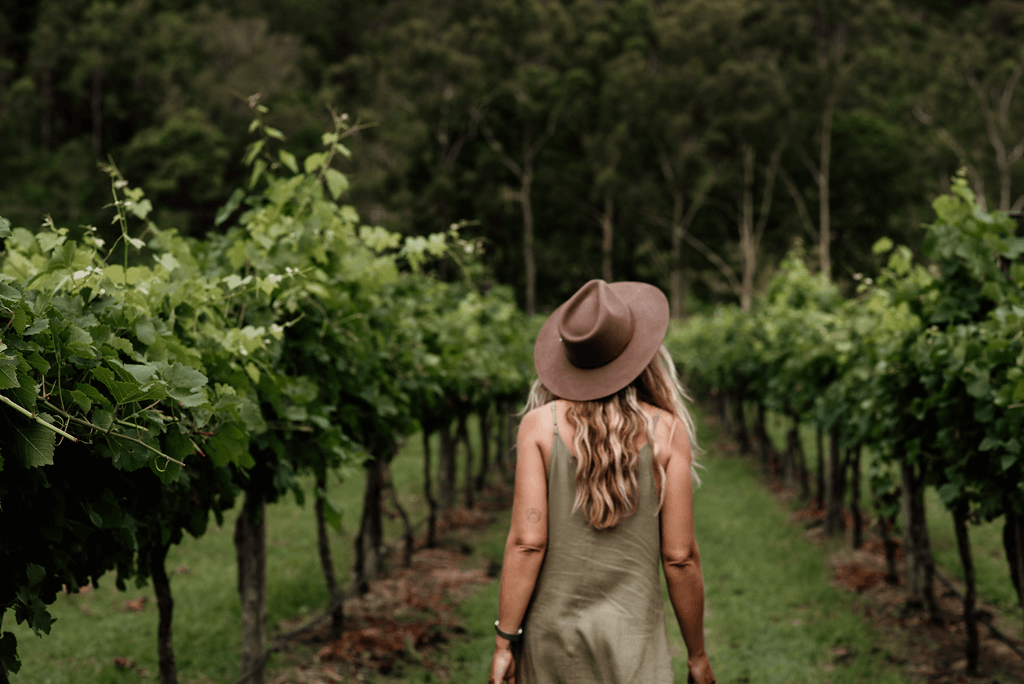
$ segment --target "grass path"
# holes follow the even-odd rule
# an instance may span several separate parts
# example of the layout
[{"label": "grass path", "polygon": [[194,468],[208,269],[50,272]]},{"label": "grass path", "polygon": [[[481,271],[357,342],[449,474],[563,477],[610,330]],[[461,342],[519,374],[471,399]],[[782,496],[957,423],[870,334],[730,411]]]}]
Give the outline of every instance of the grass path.
[{"label": "grass path", "polygon": [[[815,544],[804,537],[802,527],[788,522],[789,512],[764,486],[753,460],[721,455],[711,450],[704,456],[703,486],[695,495],[695,522],[702,559],[707,598],[706,645],[718,682],[770,684],[852,683],[893,684],[911,682],[888,658],[887,646],[878,632],[854,610],[857,598],[830,585],[827,554],[844,543]],[[460,606],[468,635],[451,644],[444,661],[453,682],[486,682],[493,645],[493,621],[497,611],[498,585],[495,581]],[[480,537],[478,553],[500,562],[509,521],[506,513]],[[686,682],[686,650],[665,592],[670,641],[676,651],[673,664],[677,682]],[[444,681],[429,672],[411,668],[398,677],[382,677],[371,681],[380,684]],[[703,426],[703,443],[712,444],[712,433]],[[838,665],[834,661],[838,653],[847,654]]]}]

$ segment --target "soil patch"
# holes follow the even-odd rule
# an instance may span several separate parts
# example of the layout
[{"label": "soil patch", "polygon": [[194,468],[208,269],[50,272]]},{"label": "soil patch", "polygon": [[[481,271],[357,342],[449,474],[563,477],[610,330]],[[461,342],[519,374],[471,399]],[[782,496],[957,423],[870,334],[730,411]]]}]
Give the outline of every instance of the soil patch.
[{"label": "soil patch", "polygon": [[[916,680],[933,684],[1007,684],[1024,681],[1024,660],[1005,643],[994,636],[986,624],[979,624],[979,675],[967,676],[965,648],[967,640],[961,600],[939,580],[934,583],[939,610],[938,618],[933,621],[924,610],[918,610],[908,605],[908,594],[903,583],[904,561],[901,539],[894,539],[897,578],[890,578],[883,541],[875,529],[865,526],[865,542],[859,550],[848,547],[836,551],[829,559],[833,585],[864,597],[856,608],[884,634],[890,661],[902,665],[905,672]],[[806,536],[813,540],[822,540],[824,510],[813,506],[798,511],[791,516],[792,521],[808,528]],[[995,607],[979,602],[976,607],[983,615],[979,620],[993,625],[1005,635],[1015,635],[1021,632],[1020,625],[1003,618]],[[843,521],[848,544],[852,544],[852,516],[844,510]],[[962,596],[965,589],[960,582],[946,578]],[[779,488],[779,495],[787,500],[792,499],[794,492]],[[1011,637],[1011,642],[1024,651],[1024,641]]]},{"label": "soil patch", "polygon": [[[344,605],[345,630],[337,641],[329,638],[327,625],[304,633],[292,639],[284,650],[286,666],[268,680],[273,684],[320,684],[324,682],[363,682],[372,675],[397,675],[404,666],[412,664],[425,668],[443,680],[449,677],[439,659],[445,643],[465,632],[455,608],[481,585],[495,581],[499,570],[485,559],[472,559],[474,534],[494,521],[491,511],[507,508],[511,500],[511,489],[502,483],[489,487],[479,494],[475,508],[452,508],[438,520],[438,546],[428,549],[418,539],[409,566],[403,565],[403,548],[397,547],[389,559],[387,576],[371,580],[367,594],[347,600]],[[284,633],[306,622],[302,619],[283,621],[278,626]]]}]

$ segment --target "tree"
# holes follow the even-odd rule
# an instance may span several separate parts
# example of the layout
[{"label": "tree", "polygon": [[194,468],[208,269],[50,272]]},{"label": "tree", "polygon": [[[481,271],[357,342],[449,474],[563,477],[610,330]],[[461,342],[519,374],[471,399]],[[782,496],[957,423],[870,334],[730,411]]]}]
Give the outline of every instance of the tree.
[{"label": "tree", "polygon": [[[924,87],[913,109],[917,120],[934,130],[935,134],[967,170],[980,207],[985,211],[989,204],[986,187],[997,186],[997,199],[992,205],[1001,210],[1024,208],[1024,194],[1014,198],[1015,167],[1024,155],[1024,133],[1014,124],[1021,119],[1021,103],[1015,96],[1020,79],[1024,72],[1024,53],[1019,47],[1020,36],[1024,30],[1024,7],[1018,2],[1002,2],[968,8],[957,21],[933,27],[930,35],[929,55],[938,68]],[[983,27],[999,27],[991,32]]]},{"label": "tree", "polygon": [[532,194],[539,154],[554,136],[567,103],[564,97],[563,73],[565,56],[563,46],[572,39],[573,28],[569,16],[561,4],[548,0],[512,0],[495,6],[491,12],[470,24],[481,30],[481,45],[486,51],[488,73],[494,74],[500,89],[488,110],[475,109],[473,115],[493,155],[516,180],[517,187],[506,190],[506,198],[519,204],[522,220],[525,311],[529,316],[536,312],[535,220]]}]

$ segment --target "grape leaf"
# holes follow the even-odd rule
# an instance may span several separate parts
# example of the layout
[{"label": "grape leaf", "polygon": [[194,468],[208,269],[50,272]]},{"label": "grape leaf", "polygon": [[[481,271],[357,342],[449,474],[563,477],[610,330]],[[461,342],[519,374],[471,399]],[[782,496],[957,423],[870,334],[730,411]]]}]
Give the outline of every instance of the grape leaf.
[{"label": "grape leaf", "polygon": [[330,193],[336,201],[349,187],[349,182],[346,176],[338,170],[328,167],[325,171],[325,179]]},{"label": "grape leaf", "polygon": [[214,464],[218,466],[233,462],[242,467],[251,467],[255,463],[249,452],[249,438],[247,432],[234,423],[228,423],[221,427],[214,436],[209,439],[206,446],[206,453],[212,460]]},{"label": "grape leaf", "polygon": [[51,430],[35,422],[29,423],[22,421],[21,425],[14,421],[9,421],[10,428],[17,437],[14,441],[14,453],[21,458],[23,467],[30,468],[53,464],[54,447],[56,434]]},{"label": "grape leaf", "polygon": [[244,191],[240,188],[236,188],[232,193],[226,203],[218,209],[215,218],[215,225],[219,226],[239,207],[241,202],[245,195]]},{"label": "grape leaf", "polygon": [[26,571],[29,581],[29,586],[35,588],[42,582],[46,575],[46,569],[36,563],[32,563],[27,566]]},{"label": "grape leaf", "polygon": [[22,299],[22,293],[16,289],[4,283],[0,283],[0,300],[15,302]]},{"label": "grape leaf", "polygon": [[153,344],[156,340],[157,337],[155,328],[152,322],[148,319],[144,318],[140,318],[135,325],[135,330],[137,338],[144,344],[148,346]]},{"label": "grape leaf", "polygon": [[[21,664],[17,654],[17,640],[15,635],[10,632],[4,632],[0,638],[0,661],[9,673],[17,673],[20,669]],[[4,226],[0,226],[1,232]],[[0,237],[4,236],[0,231]]]},{"label": "grape leaf", "polygon": [[0,389],[8,389],[19,386],[19,383],[17,379],[16,368],[12,365],[0,365]]}]

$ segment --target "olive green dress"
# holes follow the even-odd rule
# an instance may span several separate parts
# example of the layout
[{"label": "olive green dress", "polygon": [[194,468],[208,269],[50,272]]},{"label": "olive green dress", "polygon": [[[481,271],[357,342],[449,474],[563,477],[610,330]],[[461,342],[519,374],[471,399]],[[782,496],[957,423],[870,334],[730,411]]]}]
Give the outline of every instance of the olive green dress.
[{"label": "olive green dress", "polygon": [[575,460],[558,433],[556,421],[548,475],[548,540],[546,554],[524,623],[518,682],[527,684],[669,684],[673,682],[660,579],[660,530],[652,468],[652,450],[649,444],[641,449],[638,468],[639,510],[611,529],[597,531],[585,521],[581,511],[572,512],[575,495]]}]

